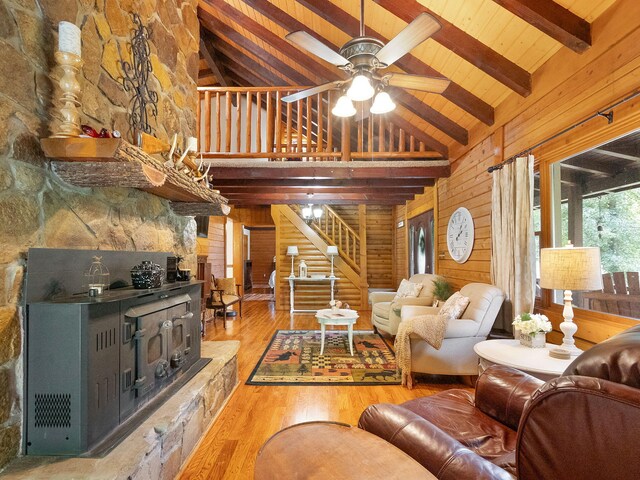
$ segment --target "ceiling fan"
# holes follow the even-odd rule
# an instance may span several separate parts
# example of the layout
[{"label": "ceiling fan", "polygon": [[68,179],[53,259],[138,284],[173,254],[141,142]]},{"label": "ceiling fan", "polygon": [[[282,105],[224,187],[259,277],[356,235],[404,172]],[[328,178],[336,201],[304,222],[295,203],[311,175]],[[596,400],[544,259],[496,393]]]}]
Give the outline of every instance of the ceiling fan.
[{"label": "ceiling fan", "polygon": [[351,74],[351,78],[327,83],[283,97],[282,100],[289,103],[329,90],[342,90],[346,89],[346,93],[339,98],[332,112],[335,116],[348,117],[354,115],[356,110],[352,102],[369,100],[376,95],[369,112],[376,114],[387,113],[395,108],[395,104],[384,90],[387,86],[392,86],[441,94],[450,84],[450,80],[445,78],[396,73],[379,73],[439,30],[441,26],[437,20],[427,13],[421,13],[396,36],[386,44],[375,38],[365,36],[364,13],[364,0],[360,2],[360,35],[352,39],[342,46],[339,53],[333,50],[305,31],[290,32],[285,38],[299,47]]}]

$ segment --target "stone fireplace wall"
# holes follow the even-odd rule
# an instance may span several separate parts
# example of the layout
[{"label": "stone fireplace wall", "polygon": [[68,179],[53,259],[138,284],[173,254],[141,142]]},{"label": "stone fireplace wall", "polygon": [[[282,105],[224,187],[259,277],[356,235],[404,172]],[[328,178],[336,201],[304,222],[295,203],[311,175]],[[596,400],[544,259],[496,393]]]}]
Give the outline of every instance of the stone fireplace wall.
[{"label": "stone fireplace wall", "polygon": [[0,468],[20,452],[23,419],[22,402],[23,302],[24,272],[28,247],[39,247],[156,251],[172,251],[185,256],[189,267],[196,270],[196,227],[193,218],[173,215],[167,201],[133,189],[103,188],[97,189],[78,188],[65,184],[52,174],[39,146],[39,138],[49,135],[57,97],[54,52],[57,42],[57,24],[62,20],[74,22],[82,29],[83,75],[82,121],[96,128],[118,129],[129,140],[127,115],[129,96],[122,87],[119,60],[129,58],[127,47],[133,25],[130,14],[135,11],[150,29],[153,71],[151,85],[159,94],[157,123],[152,121],[156,136],[167,139],[177,132],[181,138],[195,134],[195,118],[199,28],[196,11],[198,0],[0,0],[0,235]]}]

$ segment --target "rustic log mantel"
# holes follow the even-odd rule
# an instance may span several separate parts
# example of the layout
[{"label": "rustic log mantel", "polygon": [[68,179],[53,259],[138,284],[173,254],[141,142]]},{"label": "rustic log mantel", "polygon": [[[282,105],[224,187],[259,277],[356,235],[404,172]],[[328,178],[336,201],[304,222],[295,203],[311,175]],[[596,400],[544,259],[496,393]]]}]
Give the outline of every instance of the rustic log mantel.
[{"label": "rustic log mantel", "polygon": [[163,162],[122,139],[116,138],[105,139],[83,138],[44,138],[41,143],[46,156],[58,160],[52,163],[52,169],[62,180],[73,185],[84,187],[127,187],[140,189],[171,201],[172,208],[178,215],[227,215],[230,210],[226,199],[216,191],[199,184],[191,178],[174,168],[165,166]]}]

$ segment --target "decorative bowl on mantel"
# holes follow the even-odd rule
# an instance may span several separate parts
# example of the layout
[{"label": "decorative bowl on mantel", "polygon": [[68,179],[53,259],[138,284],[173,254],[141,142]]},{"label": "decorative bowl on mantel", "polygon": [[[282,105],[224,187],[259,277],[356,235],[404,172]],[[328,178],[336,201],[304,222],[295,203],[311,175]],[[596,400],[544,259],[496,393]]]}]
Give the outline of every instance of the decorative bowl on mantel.
[{"label": "decorative bowl on mantel", "polygon": [[161,266],[150,261],[142,261],[142,263],[133,267],[131,271],[132,284],[135,289],[148,289],[161,287],[162,285],[165,273],[163,268]]}]

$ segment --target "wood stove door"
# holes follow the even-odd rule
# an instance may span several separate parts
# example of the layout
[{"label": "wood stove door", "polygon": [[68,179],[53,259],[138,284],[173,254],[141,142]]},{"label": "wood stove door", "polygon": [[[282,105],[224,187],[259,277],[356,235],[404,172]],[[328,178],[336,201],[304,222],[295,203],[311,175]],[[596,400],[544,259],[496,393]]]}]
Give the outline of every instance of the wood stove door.
[{"label": "wood stove door", "polygon": [[194,314],[190,309],[190,303],[184,303],[168,309],[168,321],[171,325],[167,324],[168,331],[167,332],[167,347],[169,366],[168,375],[171,375],[181,368],[187,361],[191,354],[192,335],[190,326],[194,318]]}]

